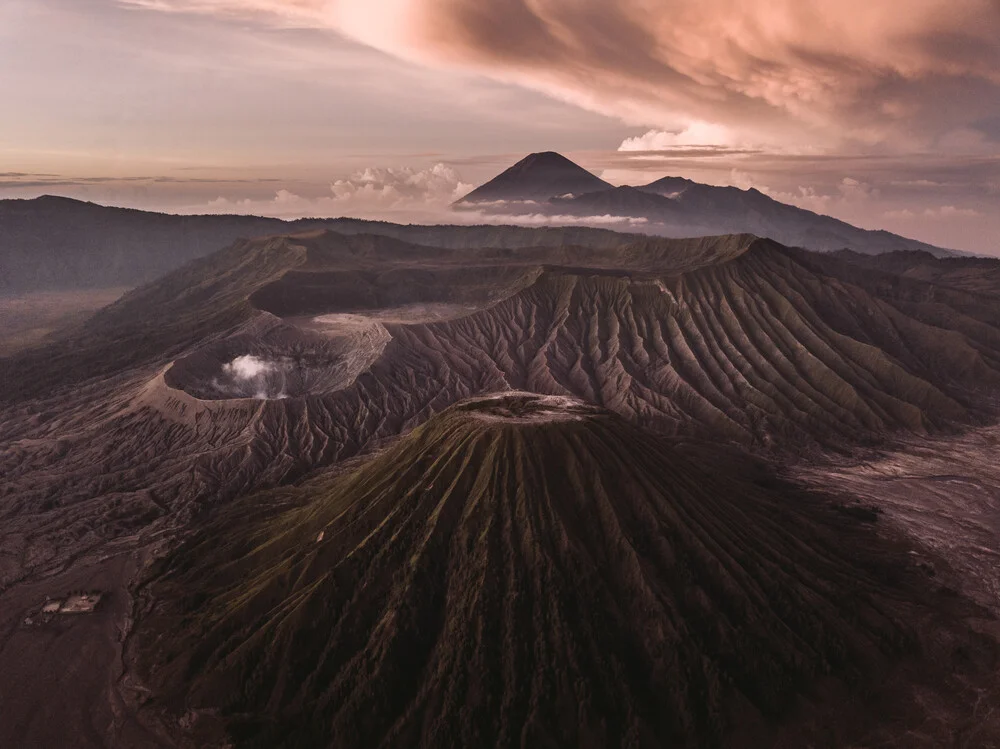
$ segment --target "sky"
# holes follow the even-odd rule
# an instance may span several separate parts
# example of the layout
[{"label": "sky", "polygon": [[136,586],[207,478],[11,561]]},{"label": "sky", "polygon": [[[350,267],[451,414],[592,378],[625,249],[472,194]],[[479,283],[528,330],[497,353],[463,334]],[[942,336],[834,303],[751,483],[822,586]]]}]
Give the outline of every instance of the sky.
[{"label": "sky", "polygon": [[450,202],[531,151],[558,150],[613,183],[641,184],[669,174],[716,184],[759,189],[773,197],[869,228],[883,228],[947,247],[1000,256],[1000,0],[630,0],[0,0],[0,198],[60,194],[111,204],[177,212],[240,212],[281,216],[354,215],[404,221],[441,221]]}]

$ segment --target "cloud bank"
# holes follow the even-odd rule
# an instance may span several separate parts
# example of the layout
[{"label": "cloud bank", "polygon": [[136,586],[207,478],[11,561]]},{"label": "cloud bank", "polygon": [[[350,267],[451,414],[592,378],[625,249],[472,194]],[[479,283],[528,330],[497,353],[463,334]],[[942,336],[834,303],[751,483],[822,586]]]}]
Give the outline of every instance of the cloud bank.
[{"label": "cloud bank", "polygon": [[255,16],[273,23],[332,28],[392,54],[427,63],[468,69],[544,92],[586,108],[658,129],[666,143],[691,144],[699,134],[717,143],[721,134],[741,142],[834,147],[845,144],[918,148],[939,147],[965,151],[992,147],[1000,134],[1000,4],[993,0],[911,0],[904,5],[886,0],[652,0],[458,0],[120,0],[133,6],[164,10]]},{"label": "cloud bank", "polygon": [[300,195],[288,189],[280,189],[270,198],[237,198],[219,197],[206,204],[185,207],[185,213],[253,214],[287,219],[342,216],[417,223],[550,225],[554,226],[575,225],[627,229],[638,228],[648,222],[645,218],[604,214],[591,216],[553,215],[523,210],[533,201],[499,201],[482,206],[482,210],[451,211],[451,205],[473,189],[473,185],[463,182],[458,172],[448,165],[439,163],[426,169],[368,167],[330,184],[328,193],[315,196]]},{"label": "cloud bank", "polygon": [[219,197],[205,206],[189,206],[186,212],[231,213],[255,214],[287,218],[345,216],[410,221],[440,220],[452,203],[470,191],[473,186],[464,182],[453,168],[440,163],[419,171],[408,167],[365,168],[344,179],[334,181],[326,194],[305,196],[284,188],[277,191],[273,197],[264,199]]},{"label": "cloud bank", "polygon": [[463,182],[457,172],[449,166],[439,163],[428,169],[416,170],[408,168],[368,168],[354,174],[351,178],[336,181],[330,186],[335,200],[364,209],[396,209],[417,206],[447,206],[472,190],[474,186]]}]

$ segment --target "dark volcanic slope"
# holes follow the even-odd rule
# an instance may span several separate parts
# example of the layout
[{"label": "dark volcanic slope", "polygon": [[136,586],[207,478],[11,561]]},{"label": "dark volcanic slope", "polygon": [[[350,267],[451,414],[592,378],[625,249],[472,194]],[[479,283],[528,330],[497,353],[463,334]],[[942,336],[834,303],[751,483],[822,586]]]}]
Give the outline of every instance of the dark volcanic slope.
[{"label": "dark volcanic slope", "polygon": [[608,189],[612,186],[558,153],[543,152],[530,154],[488,182],[472,191],[460,201],[469,203],[512,200],[523,201],[544,201],[556,196],[585,193]]},{"label": "dark volcanic slope", "polygon": [[205,256],[230,244],[237,238],[287,232],[287,223],[275,219],[223,216],[175,216],[101,206],[69,199],[46,196],[35,200],[0,200],[0,293],[34,290],[131,286],[147,282],[196,258]]},{"label": "dark volcanic slope", "polygon": [[875,674],[910,638],[897,617],[902,610],[858,562],[849,531],[836,532],[776,495],[696,468],[655,437],[608,413],[569,399],[515,393],[462,403],[439,415],[352,475],[301,489],[294,509],[276,514],[267,495],[236,506],[164,560],[144,592],[153,609],[141,617],[136,648],[157,699],[146,707],[176,713],[222,707],[241,746],[360,747],[714,746],[738,720],[740,733],[724,745],[758,746],[770,727],[827,675],[848,681]]}]

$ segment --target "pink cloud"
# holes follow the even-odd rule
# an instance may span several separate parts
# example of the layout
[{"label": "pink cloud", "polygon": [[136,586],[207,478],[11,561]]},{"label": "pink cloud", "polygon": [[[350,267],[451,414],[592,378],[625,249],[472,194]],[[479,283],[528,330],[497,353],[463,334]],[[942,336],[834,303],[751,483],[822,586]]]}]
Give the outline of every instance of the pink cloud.
[{"label": "pink cloud", "polygon": [[983,148],[991,137],[977,126],[1000,113],[1000,6],[993,0],[912,0],[904,5],[866,0],[601,0],[197,0],[119,0],[126,4],[154,10],[252,16],[275,23],[332,28],[390,53],[429,64],[461,68],[522,85],[624,121],[656,128],[643,145],[746,142],[804,146],[852,143],[920,147],[939,142],[950,148]]}]

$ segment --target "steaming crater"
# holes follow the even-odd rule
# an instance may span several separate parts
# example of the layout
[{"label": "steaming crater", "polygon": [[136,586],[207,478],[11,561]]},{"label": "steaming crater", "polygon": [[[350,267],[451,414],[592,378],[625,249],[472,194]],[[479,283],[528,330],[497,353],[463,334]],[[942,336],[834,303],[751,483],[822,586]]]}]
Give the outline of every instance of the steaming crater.
[{"label": "steaming crater", "polygon": [[377,323],[359,325],[343,336],[331,337],[300,329],[279,322],[264,332],[249,330],[209,346],[175,362],[165,376],[168,385],[203,400],[249,399],[280,400],[336,391],[348,386],[380,356],[391,337],[385,327]]},{"label": "steaming crater", "polygon": [[235,358],[230,362],[222,365],[221,376],[213,379],[212,384],[221,392],[228,392],[235,398],[276,399],[286,398],[290,379],[299,371],[301,364],[290,357],[283,357],[277,361],[269,360],[254,355],[246,354]]},{"label": "steaming crater", "polygon": [[266,312],[234,335],[176,361],[165,375],[167,385],[203,400],[253,399],[278,400],[334,392],[348,386],[380,356],[391,338],[387,325],[438,322],[457,319],[475,312],[479,307],[469,304],[439,304],[429,303],[386,308],[278,318]]}]

